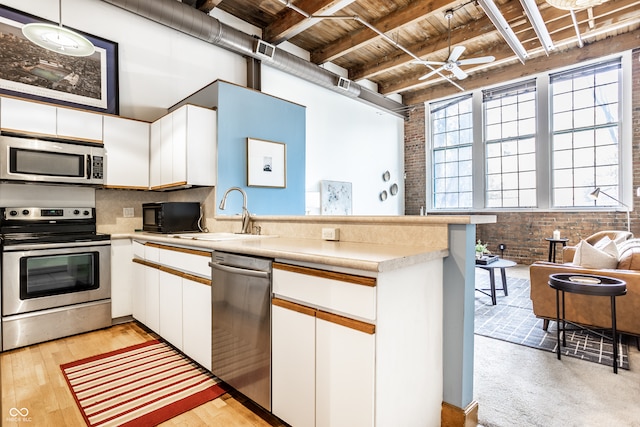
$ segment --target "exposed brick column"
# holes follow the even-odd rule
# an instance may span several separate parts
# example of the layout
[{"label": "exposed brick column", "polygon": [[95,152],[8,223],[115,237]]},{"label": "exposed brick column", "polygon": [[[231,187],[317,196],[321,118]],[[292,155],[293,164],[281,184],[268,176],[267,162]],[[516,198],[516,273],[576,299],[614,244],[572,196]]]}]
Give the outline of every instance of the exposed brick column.
[{"label": "exposed brick column", "polygon": [[423,103],[415,106],[409,114],[409,118],[405,123],[404,150],[404,159],[406,179],[405,180],[405,215],[418,215],[422,205],[426,208],[425,196],[426,198],[426,164],[425,117],[425,107]]}]

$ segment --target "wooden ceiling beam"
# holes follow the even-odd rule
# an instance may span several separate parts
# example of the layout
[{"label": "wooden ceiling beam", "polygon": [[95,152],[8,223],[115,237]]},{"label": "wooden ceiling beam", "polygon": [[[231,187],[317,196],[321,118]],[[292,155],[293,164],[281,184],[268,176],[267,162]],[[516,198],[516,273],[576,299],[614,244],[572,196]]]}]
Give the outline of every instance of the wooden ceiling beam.
[{"label": "wooden ceiling beam", "polygon": [[[273,23],[267,26],[263,31],[263,39],[268,42],[274,44],[278,44],[289,39],[302,32],[314,25],[318,20],[308,18],[293,9],[286,8]],[[356,0],[301,0],[294,5],[309,15],[315,15],[332,14],[344,8]]]},{"label": "wooden ceiling beam", "polygon": [[[433,0],[431,1],[414,1],[407,6],[392,13],[374,22],[368,22],[375,28],[384,33],[392,31],[415,22],[434,12],[451,6],[450,0]],[[364,26],[362,28],[345,36],[330,44],[311,52],[311,61],[317,64],[328,62],[381,38],[381,36],[374,31]]]},{"label": "wooden ceiling beam", "polygon": [[196,3],[195,7],[199,10],[207,14],[208,14],[219,5],[222,1],[223,0],[197,0]]}]

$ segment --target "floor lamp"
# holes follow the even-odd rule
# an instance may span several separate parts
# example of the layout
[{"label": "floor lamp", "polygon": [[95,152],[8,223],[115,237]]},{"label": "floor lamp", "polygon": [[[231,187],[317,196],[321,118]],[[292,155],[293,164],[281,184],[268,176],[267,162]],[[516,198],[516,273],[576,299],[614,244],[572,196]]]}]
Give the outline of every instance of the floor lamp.
[{"label": "floor lamp", "polygon": [[626,208],[627,222],[628,230],[630,233],[630,210],[629,206],[619,200],[615,198],[603,191],[601,191],[599,187],[589,194],[589,197],[594,200],[597,200],[600,194],[602,194],[608,197],[617,202]]}]

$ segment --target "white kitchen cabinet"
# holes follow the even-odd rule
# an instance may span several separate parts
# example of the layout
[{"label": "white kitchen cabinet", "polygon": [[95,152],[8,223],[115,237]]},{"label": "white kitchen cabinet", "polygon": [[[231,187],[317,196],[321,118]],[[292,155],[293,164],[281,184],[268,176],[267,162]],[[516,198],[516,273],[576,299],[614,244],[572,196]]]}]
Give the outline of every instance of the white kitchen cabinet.
[{"label": "white kitchen cabinet", "polygon": [[316,427],[325,427],[374,426],[375,339],[375,335],[338,324],[334,322],[316,318]]},{"label": "white kitchen cabinet", "polygon": [[36,135],[43,135],[54,136],[57,134],[56,113],[57,107],[50,105],[3,97],[0,101],[0,128],[4,131],[15,132]]},{"label": "white kitchen cabinet", "polygon": [[163,271],[159,271],[159,334],[178,349],[183,350],[183,330],[182,277]]},{"label": "white kitchen cabinet", "polygon": [[112,318],[116,318],[133,315],[133,294],[131,291],[132,278],[134,274],[133,267],[135,266],[130,262],[133,255],[132,243],[130,239],[115,239],[111,241],[111,302]]},{"label": "white kitchen cabinet", "polygon": [[146,314],[146,295],[145,274],[147,267],[141,264],[133,262],[132,265],[131,287],[132,301],[132,317],[145,325],[147,323]]},{"label": "white kitchen cabinet", "polygon": [[105,186],[113,188],[148,189],[150,176],[149,164],[150,130],[150,123],[113,116],[104,116],[103,121],[104,128],[103,141],[107,157],[107,166]]},{"label": "white kitchen cabinet", "polygon": [[155,332],[160,334],[160,270],[152,267],[145,267],[144,271],[145,297],[145,325]]},{"label": "white kitchen cabinet", "polygon": [[140,270],[133,275],[136,282],[140,281],[136,275],[142,275],[143,292],[134,286],[134,317],[207,369],[211,370],[211,270],[208,264],[211,259],[211,252],[200,249],[172,246],[148,242],[144,244],[133,241],[134,267]]},{"label": "white kitchen cabinet", "polygon": [[183,352],[208,370],[211,370],[211,338],[212,334],[211,311],[211,285],[196,281],[182,278],[182,303],[183,347]]},{"label": "white kitchen cabinet", "polygon": [[80,110],[65,108],[57,108],[57,126],[56,131],[58,137],[67,139],[87,141],[101,143],[103,140],[103,115]]},{"label": "white kitchen cabinet", "polygon": [[316,360],[315,311],[298,306],[299,311],[274,304],[272,308],[272,412],[288,424],[297,427],[315,427],[316,411]]},{"label": "white kitchen cabinet", "polygon": [[97,143],[102,143],[103,137],[103,115],[91,112],[70,108],[61,107],[18,99],[2,97],[0,101],[0,127],[3,131],[38,136],[46,136]]},{"label": "white kitchen cabinet", "polygon": [[[341,312],[347,316],[359,317],[362,312],[375,319],[375,311],[371,314],[366,303],[362,306],[358,300],[363,298],[357,291],[365,290],[365,300],[375,302],[375,279],[274,263],[273,280],[273,291],[276,296],[272,302],[272,403],[273,413],[291,425],[302,426],[374,426],[375,348],[376,342],[375,325],[326,311],[339,300],[342,308],[351,311]],[[279,297],[292,299],[298,302],[288,301]]]},{"label": "white kitchen cabinet", "polygon": [[159,190],[193,186],[213,186],[216,182],[217,116],[215,110],[191,105],[185,105],[152,123],[151,127],[150,150],[150,188]]}]

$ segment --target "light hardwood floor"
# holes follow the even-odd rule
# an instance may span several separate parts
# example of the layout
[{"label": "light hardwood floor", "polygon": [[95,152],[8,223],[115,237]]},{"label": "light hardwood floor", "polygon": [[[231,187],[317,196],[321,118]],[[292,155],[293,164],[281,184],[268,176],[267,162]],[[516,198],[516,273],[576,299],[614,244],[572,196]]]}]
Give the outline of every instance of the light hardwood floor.
[{"label": "light hardwood floor", "polygon": [[[82,416],[68,388],[59,365],[65,363],[144,342],[157,337],[133,321],[101,330],[52,341],[5,352],[0,354],[0,376],[2,397],[0,407],[0,425],[5,426],[26,426],[33,427],[50,426],[73,427],[86,425]],[[286,426],[281,422],[234,391],[165,422],[161,426],[222,426],[226,427],[273,426]],[[11,408],[26,408],[28,412],[27,420],[19,422],[9,416]]]}]

